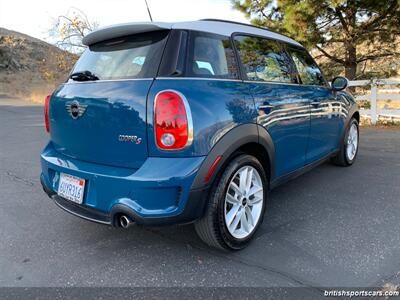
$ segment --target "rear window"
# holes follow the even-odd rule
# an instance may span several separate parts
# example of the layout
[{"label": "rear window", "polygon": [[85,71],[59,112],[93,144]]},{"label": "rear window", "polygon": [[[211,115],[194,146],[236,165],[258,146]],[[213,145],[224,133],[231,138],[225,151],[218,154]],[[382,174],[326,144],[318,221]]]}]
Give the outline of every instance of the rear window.
[{"label": "rear window", "polygon": [[121,79],[150,78],[156,77],[157,70],[159,65],[167,36],[169,31],[157,31],[153,32],[140,34],[109,40],[91,45],[82,55],[75,66],[73,72],[89,71],[97,76],[100,80]]},{"label": "rear window", "polygon": [[239,73],[234,52],[229,37],[222,36],[211,34],[192,31],[191,33],[190,40],[189,54],[186,67],[186,76],[193,77],[218,78],[235,79],[239,79]]}]

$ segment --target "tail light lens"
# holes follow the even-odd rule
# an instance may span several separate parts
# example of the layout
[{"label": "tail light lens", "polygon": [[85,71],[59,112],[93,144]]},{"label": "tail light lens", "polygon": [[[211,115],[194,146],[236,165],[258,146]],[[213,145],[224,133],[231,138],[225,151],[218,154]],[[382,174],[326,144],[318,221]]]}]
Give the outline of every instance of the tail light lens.
[{"label": "tail light lens", "polygon": [[154,118],[156,141],[158,148],[165,150],[177,150],[182,149],[190,145],[193,139],[193,129],[190,109],[186,99],[183,95],[176,91],[166,90],[157,94],[154,105]]},{"label": "tail light lens", "polygon": [[49,107],[50,103],[51,95],[47,95],[49,96],[46,96],[45,101],[44,111],[45,123],[46,131],[49,132],[50,132],[49,119]]}]

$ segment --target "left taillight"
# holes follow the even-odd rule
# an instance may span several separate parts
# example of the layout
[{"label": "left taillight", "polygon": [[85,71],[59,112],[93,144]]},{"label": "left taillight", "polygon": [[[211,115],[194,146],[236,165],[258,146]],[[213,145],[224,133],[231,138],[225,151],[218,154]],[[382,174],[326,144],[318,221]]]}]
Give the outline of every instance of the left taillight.
[{"label": "left taillight", "polygon": [[50,132],[49,117],[49,110],[51,95],[47,95],[49,96],[46,96],[45,101],[44,110],[45,126],[47,132]]},{"label": "left taillight", "polygon": [[156,94],[154,106],[154,122],[156,143],[159,148],[163,150],[180,150],[190,145],[193,139],[193,130],[192,119],[189,105],[185,97],[179,92],[171,90],[166,90]]}]

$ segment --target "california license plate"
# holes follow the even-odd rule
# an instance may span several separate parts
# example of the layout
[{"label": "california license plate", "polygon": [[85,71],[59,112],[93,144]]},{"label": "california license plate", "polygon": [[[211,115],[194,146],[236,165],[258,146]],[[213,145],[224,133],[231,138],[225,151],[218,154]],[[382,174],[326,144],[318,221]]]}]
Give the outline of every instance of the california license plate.
[{"label": "california license plate", "polygon": [[58,195],[69,200],[79,204],[82,204],[83,200],[85,183],[85,180],[74,176],[62,173],[61,172],[60,177],[58,191]]}]

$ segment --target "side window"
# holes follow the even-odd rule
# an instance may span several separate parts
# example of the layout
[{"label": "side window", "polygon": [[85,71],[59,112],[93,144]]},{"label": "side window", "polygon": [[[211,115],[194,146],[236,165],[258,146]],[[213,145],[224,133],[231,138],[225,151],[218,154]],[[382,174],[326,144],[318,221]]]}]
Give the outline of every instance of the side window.
[{"label": "side window", "polygon": [[298,73],[303,84],[312,85],[325,85],[326,83],[320,70],[316,64],[310,56],[305,50],[297,49],[289,49],[289,52],[296,66]]},{"label": "side window", "polygon": [[190,53],[186,68],[187,72],[187,76],[234,79],[239,79],[239,73],[234,52],[229,38],[227,37],[204,33],[192,32],[190,49],[189,53]]},{"label": "side window", "polygon": [[278,42],[271,40],[258,37],[247,36],[243,35],[244,36],[235,36],[235,43],[248,80],[259,81],[270,81],[288,83],[296,83],[296,80],[291,60]]}]

